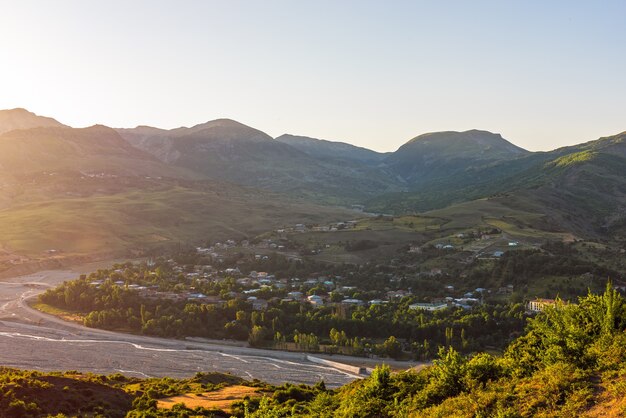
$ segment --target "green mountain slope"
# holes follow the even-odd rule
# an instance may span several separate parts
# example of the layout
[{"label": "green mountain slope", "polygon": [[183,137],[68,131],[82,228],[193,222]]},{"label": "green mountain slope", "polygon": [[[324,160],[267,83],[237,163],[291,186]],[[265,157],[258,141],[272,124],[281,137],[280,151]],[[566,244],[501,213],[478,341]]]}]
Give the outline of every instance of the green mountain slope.
[{"label": "green mountain slope", "polygon": [[568,147],[545,153],[534,153],[514,160],[501,162],[484,167],[470,167],[462,172],[416,186],[411,192],[377,197],[369,202],[369,209],[397,213],[438,209],[453,205],[444,211],[453,214],[456,205],[476,199],[490,198],[476,207],[483,207],[484,202],[495,202],[516,209],[521,205],[532,207],[532,212],[544,215],[551,225],[559,230],[575,232],[584,236],[623,236],[626,196],[626,152],[625,135],[621,134],[572,147]]},{"label": "green mountain slope", "polygon": [[389,170],[411,185],[419,185],[437,179],[453,176],[473,167],[480,167],[505,160],[512,160],[528,154],[528,152],[506,141],[498,134],[476,130],[462,132],[440,132],[421,135],[411,140],[387,157],[384,161]]}]

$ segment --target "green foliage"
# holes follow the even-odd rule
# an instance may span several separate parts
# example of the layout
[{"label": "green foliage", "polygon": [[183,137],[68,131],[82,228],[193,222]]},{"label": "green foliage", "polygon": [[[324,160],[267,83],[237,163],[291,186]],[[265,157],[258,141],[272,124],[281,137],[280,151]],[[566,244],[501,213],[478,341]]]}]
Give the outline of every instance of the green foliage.
[{"label": "green foliage", "polygon": [[548,308],[540,315],[529,323],[527,334],[515,341],[508,349],[505,356],[513,361],[516,366],[516,373],[523,375],[531,374],[543,366],[562,362],[583,368],[596,367],[602,356],[590,347],[596,347],[596,344],[605,345],[614,338],[615,334],[622,331],[626,325],[626,309],[623,298],[615,291],[609,281],[604,295],[589,295],[581,299],[577,305],[559,302],[553,307]]},{"label": "green foliage", "polygon": [[[391,373],[388,367],[377,368],[368,379],[355,382],[340,389],[333,395],[327,392],[320,393],[311,400],[305,400],[295,404],[284,397],[265,402],[262,411],[268,416],[375,417],[472,417],[581,416],[590,408],[598,391],[598,385],[609,385],[617,397],[626,392],[613,378],[617,372],[626,377],[626,368],[622,365],[626,355],[626,336],[624,332],[626,316],[624,299],[609,284],[603,295],[589,295],[580,299],[578,304],[561,303],[530,320],[527,334],[515,341],[501,358],[485,353],[464,357],[452,348],[440,348],[438,357],[430,367],[418,372]],[[331,335],[335,341],[341,340],[341,334],[334,329]],[[265,416],[259,412],[254,416]]]},{"label": "green foliage", "polygon": [[[607,404],[604,411],[616,411],[610,402],[620,402],[626,392],[624,381],[626,374],[626,303],[609,282],[603,295],[590,294],[581,298],[577,304],[560,302],[529,320],[526,334],[514,341],[501,358],[483,352],[465,357],[452,347],[440,347],[437,358],[431,366],[419,371],[392,372],[388,366],[377,367],[369,377],[330,392],[322,382],[314,387],[288,384],[275,388],[265,387],[270,393],[262,399],[239,401],[233,409],[233,416],[255,418],[266,417],[477,417],[584,416],[592,406],[599,407],[598,393],[602,393]],[[164,417],[220,414],[215,411],[195,410],[179,405],[168,411],[156,409],[156,399],[177,394],[211,390],[241,381],[209,374],[199,374],[191,379],[127,379],[119,375],[86,378],[87,382],[98,382],[97,390],[79,392],[91,396],[106,390],[123,390],[133,400],[126,410],[129,417]],[[5,371],[0,376],[0,389],[4,390],[0,406],[15,416],[37,415],[43,412],[72,414],[74,410],[69,407],[77,392],[71,388],[76,384],[70,377],[57,382],[51,377],[33,372]],[[56,390],[70,402],[60,409],[51,409],[50,405],[40,402],[44,393],[56,394]],[[330,337],[338,345],[348,338],[335,328],[331,330]],[[311,338],[311,334],[297,333],[298,340]],[[386,345],[396,346],[395,338],[388,338]],[[27,384],[32,390],[19,392]],[[29,393],[39,393],[35,399]],[[112,417],[108,412],[98,412]]]},{"label": "green foliage", "polygon": [[579,164],[592,160],[598,153],[591,151],[588,150],[566,155],[558,158],[548,164],[553,165],[557,167],[567,167],[572,165]]}]

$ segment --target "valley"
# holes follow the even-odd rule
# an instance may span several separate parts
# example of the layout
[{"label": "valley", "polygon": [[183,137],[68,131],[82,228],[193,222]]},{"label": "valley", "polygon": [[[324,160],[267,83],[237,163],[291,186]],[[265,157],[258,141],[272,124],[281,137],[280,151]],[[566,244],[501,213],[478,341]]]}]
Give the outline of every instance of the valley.
[{"label": "valley", "polygon": [[[118,255],[135,256],[227,237],[250,238],[281,226],[299,223],[318,225],[362,216],[352,206],[371,214],[414,215],[446,220],[445,230],[494,226],[537,243],[547,240],[597,240],[616,243],[623,241],[626,197],[624,134],[549,152],[530,153],[487,131],[443,132],[417,136],[393,153],[382,154],[338,142],[288,135],[276,139],[232,120],[222,119],[186,128],[168,130],[146,127],[116,130],[99,125],[82,129],[70,128],[50,118],[37,116],[23,109],[0,111],[0,214],[2,269],[9,271],[27,271],[25,265],[68,265],[90,258],[107,259]],[[395,228],[391,234],[413,233]]]},{"label": "valley", "polygon": [[[510,356],[510,347],[525,338],[525,326],[542,308],[563,302],[574,305],[589,292],[600,293],[610,282],[618,292],[626,292],[625,237],[626,172],[624,134],[539,154],[527,151],[488,131],[442,132],[419,135],[392,153],[380,153],[342,143],[292,135],[274,137],[227,118],[170,130],[142,126],[132,129],[114,129],[99,125],[78,130],[20,109],[0,112],[0,275],[0,345],[6,354],[2,365],[45,372],[63,369],[100,374],[122,373],[127,388],[178,377],[179,390],[155,393],[141,398],[147,409],[180,408],[171,402],[219,398],[219,387],[203,393],[201,384],[189,393],[188,382],[225,372],[234,379],[223,393],[257,393],[247,385],[303,384],[316,386],[285,386],[295,402],[326,396],[322,386],[338,390],[332,396],[376,383],[386,371],[375,366],[389,363],[398,371],[433,364],[421,374],[411,370],[397,374],[412,379],[430,379],[430,373],[455,356]],[[266,386],[274,405],[256,395],[248,401],[256,411],[283,407],[279,388]],[[351,365],[320,364],[316,358]],[[102,264],[77,268],[95,260]]]},{"label": "valley", "polygon": [[58,319],[29,308],[26,301],[62,281],[76,277],[77,271],[45,271],[27,276],[16,277],[0,283],[0,344],[3,354],[3,366],[45,371],[76,370],[100,374],[122,373],[136,377],[189,377],[198,372],[215,372],[228,373],[248,379],[258,378],[268,382],[279,383],[287,382],[311,384],[324,380],[329,387],[337,387],[354,380],[356,376],[331,367],[317,365],[308,361],[301,355],[246,348],[224,342],[179,341],[160,338],[136,336],[93,329]]}]

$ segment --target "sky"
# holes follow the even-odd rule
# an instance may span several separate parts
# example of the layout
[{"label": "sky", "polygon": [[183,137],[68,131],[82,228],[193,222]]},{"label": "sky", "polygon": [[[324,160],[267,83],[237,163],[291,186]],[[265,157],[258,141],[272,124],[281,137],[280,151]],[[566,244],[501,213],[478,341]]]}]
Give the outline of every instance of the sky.
[{"label": "sky", "polygon": [[626,131],[626,45],[626,1],[407,1],[327,0],[303,1],[280,0],[169,1],[0,0],[0,109],[22,107],[78,128],[99,123],[114,127],[148,125],[169,128],[192,125],[219,118],[231,118],[275,136],[286,133],[347,142],[379,151],[392,151],[419,134],[435,131],[481,129],[497,132],[510,141],[529,150],[548,150]]}]

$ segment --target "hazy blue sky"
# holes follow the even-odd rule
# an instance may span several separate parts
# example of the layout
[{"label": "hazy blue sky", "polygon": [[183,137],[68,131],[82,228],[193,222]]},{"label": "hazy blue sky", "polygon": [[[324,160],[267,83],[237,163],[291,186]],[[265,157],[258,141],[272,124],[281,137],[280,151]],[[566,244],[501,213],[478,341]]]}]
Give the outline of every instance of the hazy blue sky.
[{"label": "hazy blue sky", "polygon": [[24,107],[76,127],[100,123],[119,128],[145,124],[168,128],[227,117],[258,128],[275,137],[285,132],[347,142],[383,151],[393,150],[412,137],[429,131],[483,129],[497,132],[518,145],[533,150],[545,150],[626,131],[626,1],[375,1],[136,1],[48,1],[0,0],[0,108]]}]

